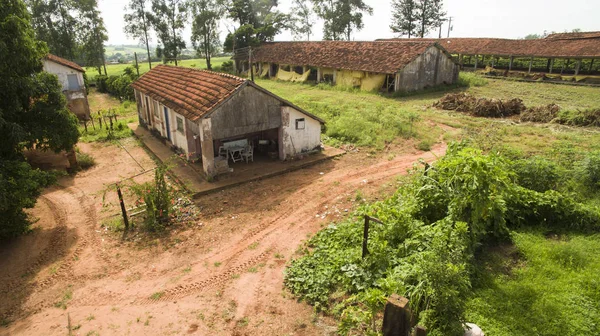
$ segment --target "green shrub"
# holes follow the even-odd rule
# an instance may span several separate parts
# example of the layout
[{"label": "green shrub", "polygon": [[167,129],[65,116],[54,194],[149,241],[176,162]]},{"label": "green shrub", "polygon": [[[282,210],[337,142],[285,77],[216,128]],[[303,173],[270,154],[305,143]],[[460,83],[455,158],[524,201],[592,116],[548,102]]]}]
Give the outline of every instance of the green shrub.
[{"label": "green shrub", "polygon": [[154,181],[132,186],[132,190],[134,193],[146,207],[144,222],[144,228],[148,231],[160,231],[170,224],[170,213],[173,196],[173,189],[167,183],[165,178],[166,168],[160,167],[155,170]]},{"label": "green shrub", "polygon": [[488,84],[488,80],[472,72],[468,72],[461,71],[459,74],[458,81],[458,85],[462,87],[479,87],[484,86]]},{"label": "green shrub", "polygon": [[543,158],[537,157],[517,160],[512,163],[511,168],[515,171],[517,178],[517,183],[526,188],[540,192],[544,192],[548,190],[556,189],[560,178],[557,165],[553,162]]},{"label": "green shrub", "polygon": [[600,151],[596,151],[589,154],[579,163],[577,168],[577,172],[583,184],[591,190],[596,191],[600,190]]},{"label": "green shrub", "polygon": [[76,155],[78,164],[81,169],[86,170],[92,167],[96,164],[95,159],[90,155],[86,153],[77,152]]},{"label": "green shrub", "polygon": [[571,111],[567,110],[559,112],[558,116],[555,120],[557,123],[566,125],[575,126],[591,126],[600,127],[600,109],[596,108],[597,109],[590,109]]}]

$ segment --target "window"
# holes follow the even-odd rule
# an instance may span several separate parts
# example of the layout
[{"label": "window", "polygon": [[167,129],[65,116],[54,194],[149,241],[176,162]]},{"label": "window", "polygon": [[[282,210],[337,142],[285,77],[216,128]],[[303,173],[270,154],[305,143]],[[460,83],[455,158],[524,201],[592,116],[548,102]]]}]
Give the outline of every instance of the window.
[{"label": "window", "polygon": [[295,120],[295,125],[297,130],[301,130],[305,129],[305,120],[304,118],[300,118]]},{"label": "window", "polygon": [[80,90],[80,87],[77,74],[67,74],[68,86],[68,90],[71,91],[76,91]]},{"label": "window", "polygon": [[182,132],[180,133],[184,133],[184,130],[183,119],[179,117],[176,118],[177,122],[177,131]]},{"label": "window", "polygon": [[160,118],[160,112],[159,114],[160,109],[159,104],[158,102],[155,102],[154,107],[154,113],[155,117]]}]

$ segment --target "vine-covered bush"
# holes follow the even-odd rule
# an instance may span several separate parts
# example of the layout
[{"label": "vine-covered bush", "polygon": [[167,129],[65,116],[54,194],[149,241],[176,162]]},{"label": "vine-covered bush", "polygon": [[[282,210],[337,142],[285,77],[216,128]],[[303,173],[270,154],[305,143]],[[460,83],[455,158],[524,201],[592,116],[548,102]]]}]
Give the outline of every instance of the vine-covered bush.
[{"label": "vine-covered bush", "polygon": [[[497,154],[485,154],[479,150],[453,143],[444,157],[426,171],[414,170],[400,189],[387,200],[361,206],[352,217],[344,222],[327,227],[308,242],[304,251],[305,256],[293,261],[286,271],[285,284],[294,293],[320,310],[326,310],[340,319],[339,333],[369,334],[380,330],[381,314],[386,297],[394,293],[408,297],[416,321],[426,326],[430,335],[462,335],[466,300],[470,291],[473,256],[482,246],[494,241],[510,239],[509,229],[522,226],[545,225],[558,230],[562,228],[597,231],[600,227],[600,214],[596,209],[585,206],[554,190],[540,192],[526,188],[521,180],[528,174],[530,167],[514,171],[515,164]],[[361,253],[364,214],[376,217],[384,223],[371,225],[368,247],[370,252],[363,260]],[[531,183],[537,188],[539,183]]]},{"label": "vine-covered bush", "polygon": [[165,178],[166,168],[160,167],[155,170],[154,181],[132,186],[132,190],[139,200],[136,204],[143,203],[146,208],[144,220],[144,228],[148,231],[160,231],[170,224],[170,219],[169,214],[172,206],[173,194],[173,190],[167,183]]},{"label": "vine-covered bush", "polygon": [[135,100],[134,91],[130,84],[138,78],[133,67],[127,67],[122,75],[113,75],[108,77],[103,75],[96,76],[96,84],[99,92],[108,93],[122,100]]}]

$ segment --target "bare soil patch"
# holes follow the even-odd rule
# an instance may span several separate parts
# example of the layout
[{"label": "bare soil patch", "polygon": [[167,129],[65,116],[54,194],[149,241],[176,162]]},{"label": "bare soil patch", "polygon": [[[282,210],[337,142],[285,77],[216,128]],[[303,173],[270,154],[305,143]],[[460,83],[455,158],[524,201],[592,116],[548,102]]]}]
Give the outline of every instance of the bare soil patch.
[{"label": "bare soil patch", "polygon": [[31,214],[39,219],[31,233],[0,248],[0,289],[3,299],[0,305],[0,319],[9,326],[0,327],[1,335],[65,335],[69,316],[76,334],[115,334],[278,335],[284,334],[313,335],[333,334],[336,325],[325,317],[315,316],[310,306],[296,301],[283,287],[284,268],[303,241],[331,222],[347,216],[362,198],[373,200],[387,195],[398,187],[395,177],[404,173],[421,158],[431,161],[445,152],[445,144],[437,144],[427,153],[401,148],[378,155],[357,152],[301,170],[204,196],[196,201],[201,213],[198,222],[174,227],[164,234],[153,236],[137,236],[125,241],[101,225],[119,212],[113,190],[106,191],[109,184],[152,167],[154,163],[132,138],[121,141],[139,165],[118,145],[82,144],[82,150],[95,156],[97,165],[87,171],[61,179],[60,184],[45,191]]}]

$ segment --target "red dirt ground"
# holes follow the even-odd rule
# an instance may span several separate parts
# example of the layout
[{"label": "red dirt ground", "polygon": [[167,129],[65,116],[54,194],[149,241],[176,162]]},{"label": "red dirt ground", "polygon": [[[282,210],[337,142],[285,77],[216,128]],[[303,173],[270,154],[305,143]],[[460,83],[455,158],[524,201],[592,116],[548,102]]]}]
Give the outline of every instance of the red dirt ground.
[{"label": "red dirt ground", "polygon": [[[113,190],[106,191],[108,185],[142,170],[122,148],[116,145],[82,144],[80,149],[95,156],[97,165],[90,170],[60,180],[59,185],[46,190],[30,213],[39,219],[32,232],[0,248],[0,322],[8,325],[0,328],[0,335],[67,335],[69,323],[73,335],[321,335],[335,333],[335,322],[313,313],[312,307],[298,301],[283,288],[283,273],[285,266],[305,240],[327,224],[346,217],[356,205],[357,194],[373,200],[389,194],[397,187],[396,176],[403,174],[420,158],[431,161],[446,151],[445,144],[438,144],[429,152],[401,152],[370,155],[362,152],[354,153],[298,171],[205,196],[195,201],[202,213],[195,224],[175,227],[165,234],[154,237],[139,235],[123,242],[118,235],[100,226],[118,212]],[[146,170],[155,164],[132,138],[121,142]]]}]

